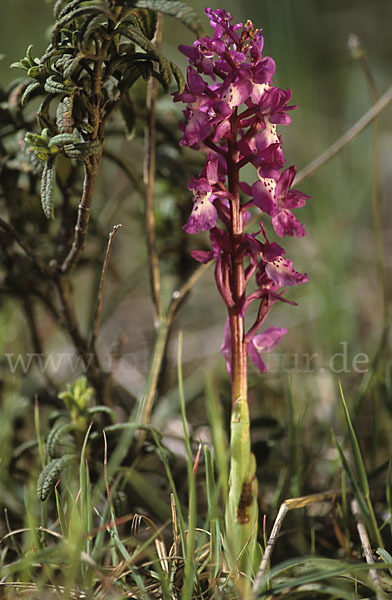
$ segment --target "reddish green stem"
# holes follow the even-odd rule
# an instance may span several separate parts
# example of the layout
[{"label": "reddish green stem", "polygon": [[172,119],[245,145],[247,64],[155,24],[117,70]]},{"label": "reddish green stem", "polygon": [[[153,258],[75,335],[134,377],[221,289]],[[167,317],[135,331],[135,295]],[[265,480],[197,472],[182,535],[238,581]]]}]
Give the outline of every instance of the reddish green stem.
[{"label": "reddish green stem", "polygon": [[[246,286],[243,254],[239,252],[243,231],[243,222],[241,211],[239,192],[239,171],[238,166],[239,152],[233,143],[229,141],[228,154],[228,187],[232,198],[231,205],[231,229],[230,233],[233,246],[232,271],[232,295],[235,305],[229,311],[232,346],[232,401],[233,407],[239,400],[247,402],[247,354],[244,342],[244,318],[240,315]],[[232,124],[233,139],[236,139],[236,119]]]},{"label": "reddish green stem", "polygon": [[[230,235],[233,248],[231,268],[231,290],[234,306],[228,309],[231,335],[232,399],[230,450],[230,468],[229,497],[226,509],[226,521],[233,559],[241,572],[251,575],[254,561],[257,533],[257,483],[255,477],[255,460],[251,452],[249,414],[247,394],[247,344],[245,338],[244,318],[241,313],[246,290],[246,282],[244,262],[244,254],[240,249],[243,233],[243,220],[241,212],[239,189],[239,152],[236,146],[238,117],[235,113],[232,118],[232,134],[228,146],[227,166],[228,170],[228,188],[231,195],[231,222]],[[246,581],[239,578],[238,582],[246,598],[247,588]]]}]

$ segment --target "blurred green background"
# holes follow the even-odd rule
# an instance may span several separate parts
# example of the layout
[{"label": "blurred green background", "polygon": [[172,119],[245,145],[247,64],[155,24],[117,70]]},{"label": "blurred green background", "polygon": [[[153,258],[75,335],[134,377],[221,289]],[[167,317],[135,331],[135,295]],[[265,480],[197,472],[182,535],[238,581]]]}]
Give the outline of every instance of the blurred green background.
[{"label": "blurred green background", "polygon": [[[308,231],[303,240],[289,239],[284,246],[297,269],[309,274],[309,283],[300,289],[290,290],[286,296],[299,302],[297,307],[276,306],[268,319],[268,325],[286,326],[289,331],[278,351],[285,354],[283,369],[306,406],[311,406],[314,415],[331,421],[336,405],[338,375],[350,389],[356,390],[363,375],[350,368],[353,357],[362,352],[373,358],[383,330],[382,302],[376,267],[375,243],[372,223],[373,129],[371,125],[337,156],[301,185],[301,189],[313,198],[297,215]],[[363,115],[372,103],[369,87],[361,65],[349,55],[347,44],[350,33],[359,36],[380,96],[391,83],[392,38],[390,34],[392,7],[390,0],[295,0],[226,0],[223,7],[233,12],[234,20],[243,21],[250,19],[265,32],[264,54],[273,56],[277,64],[275,84],[293,90],[293,100],[299,107],[292,115],[293,124],[288,128],[280,127],[287,164],[296,164],[299,171],[327,148]],[[197,395],[203,387],[203,378],[198,375],[213,364],[224,373],[223,362],[218,355],[225,318],[224,308],[215,289],[211,270],[203,278],[176,322],[176,328],[184,329],[184,362],[194,365],[196,376],[190,379],[187,393]],[[6,83],[20,74],[9,69],[9,64],[23,56],[28,43],[34,44],[34,55],[39,56],[47,45],[47,34],[51,19],[51,5],[44,0],[1,0],[0,51],[4,56],[0,64],[1,82]],[[144,352],[147,357],[153,329],[150,309],[146,303],[148,287],[142,234],[132,238],[132,246],[126,231],[122,231],[121,247],[130,275],[137,283],[127,302],[109,321],[105,329],[106,343],[111,344],[110,332],[124,329],[130,340],[130,352]],[[391,256],[387,246],[391,238],[391,153],[392,111],[389,107],[380,117],[380,171],[386,272],[390,298]],[[172,19],[166,19],[163,52],[185,69],[185,60],[177,50],[178,43],[192,43],[189,32]],[[290,357],[293,353],[318,355],[309,372],[304,372],[302,357],[297,370]],[[266,376],[263,383],[253,371],[251,380],[258,390],[272,385],[281,374],[280,370]],[[343,356],[330,363],[334,354],[344,352],[347,347],[348,372],[336,373],[342,365]],[[145,368],[135,375],[135,391],[140,386]],[[188,2],[202,14],[204,2]],[[262,392],[254,395],[254,412],[259,411],[257,401]],[[175,332],[169,354],[174,362]]]}]

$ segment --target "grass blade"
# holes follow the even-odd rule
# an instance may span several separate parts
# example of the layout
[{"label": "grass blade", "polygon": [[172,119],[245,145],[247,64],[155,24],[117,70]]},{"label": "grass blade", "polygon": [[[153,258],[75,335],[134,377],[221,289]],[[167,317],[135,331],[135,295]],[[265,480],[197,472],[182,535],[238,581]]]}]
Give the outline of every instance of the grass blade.
[{"label": "grass blade", "polygon": [[184,440],[187,457],[188,489],[189,496],[188,511],[188,528],[186,541],[185,545],[186,549],[184,575],[184,580],[182,592],[182,596],[183,600],[189,600],[193,597],[194,579],[196,570],[194,558],[195,540],[196,514],[196,488],[195,473],[193,467],[193,459],[190,438],[188,430],[186,415],[182,367],[182,332],[180,332],[178,339],[178,360],[177,364],[178,374],[178,382],[181,414],[184,434]]},{"label": "grass blade", "polygon": [[357,437],[353,426],[351,420],[345,399],[340,381],[339,382],[339,387],[346,421],[352,453],[357,475],[359,480],[359,484],[362,492],[365,497],[369,497],[369,487],[367,475]]}]

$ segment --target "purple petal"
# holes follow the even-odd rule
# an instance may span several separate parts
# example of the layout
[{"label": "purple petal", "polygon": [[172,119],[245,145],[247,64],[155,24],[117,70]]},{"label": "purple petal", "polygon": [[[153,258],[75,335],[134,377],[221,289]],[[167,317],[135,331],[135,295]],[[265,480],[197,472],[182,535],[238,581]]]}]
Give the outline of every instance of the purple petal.
[{"label": "purple petal", "polygon": [[227,319],[225,325],[223,340],[221,346],[220,350],[226,362],[227,370],[231,376],[231,343],[230,324],[229,319]]},{"label": "purple petal", "polygon": [[284,113],[276,113],[270,116],[270,122],[274,124],[288,125],[291,124],[291,117],[288,115]]},{"label": "purple petal", "polygon": [[181,94],[175,93],[173,95],[173,101],[175,102],[179,102],[187,103],[187,104],[195,102],[197,98],[193,93],[192,95],[189,91],[185,91]]},{"label": "purple petal", "polygon": [[266,371],[266,366],[260,355],[257,350],[254,346],[253,344],[253,340],[249,343],[248,348],[248,354],[253,363],[260,372],[263,375]]},{"label": "purple petal", "polygon": [[306,233],[305,229],[295,216],[287,209],[284,209],[272,217],[272,224],[275,231],[279,237],[283,237],[286,235],[290,236],[297,235],[297,237],[303,237]]},{"label": "purple petal", "polygon": [[204,92],[206,85],[203,79],[192,67],[188,67],[187,72],[187,78],[189,90],[192,93],[197,96],[200,96]]},{"label": "purple petal", "polygon": [[223,94],[222,99],[232,108],[239,106],[249,98],[251,94],[252,90],[252,84],[250,80],[246,79],[240,79],[238,82],[230,84]]},{"label": "purple petal", "polygon": [[286,119],[285,111],[295,108],[294,106],[286,106],[291,97],[291,90],[283,90],[272,85],[263,95],[260,105],[260,112],[264,115],[268,115],[270,122],[276,124],[276,123],[287,124],[290,122],[289,118]]},{"label": "purple petal", "polygon": [[206,14],[210,19],[212,21],[213,25],[218,24],[222,22],[226,22],[228,24],[231,22],[232,18],[232,14],[223,9],[213,9],[208,7],[204,9],[204,10]]},{"label": "purple petal", "polygon": [[274,350],[280,342],[283,335],[287,334],[287,330],[283,328],[269,327],[262,333],[254,336],[248,346],[248,352],[252,361],[261,373],[265,373],[266,369],[265,364],[261,357],[262,353],[270,352]]},{"label": "purple petal", "polygon": [[254,83],[252,89],[251,94],[251,98],[254,103],[258,105],[263,97],[270,86],[269,83]]},{"label": "purple petal", "polygon": [[287,329],[283,328],[274,327],[270,327],[260,334],[254,336],[252,340],[254,346],[259,353],[264,353],[273,351],[277,346],[280,342],[283,335],[287,334]]},{"label": "purple petal", "polygon": [[194,45],[200,47],[200,50],[203,56],[207,56],[208,58],[212,58],[216,54],[220,56],[224,54],[225,50],[225,45],[223,41],[216,39],[212,39],[206,36],[205,36],[195,41]]},{"label": "purple petal", "polygon": [[207,195],[211,194],[212,188],[206,178],[202,177],[198,178],[194,177],[189,181],[188,185],[188,189],[193,191],[195,198],[199,199]]},{"label": "purple petal", "polygon": [[276,209],[276,183],[275,179],[262,177],[259,181],[255,182],[252,186],[252,192],[254,204],[258,206],[261,210],[271,216]]},{"label": "purple petal", "polygon": [[279,257],[272,263],[268,263],[265,268],[266,272],[278,287],[292,286],[305,283],[308,279],[307,274],[301,274],[294,269],[292,261],[283,257]]},{"label": "purple petal", "polygon": [[206,113],[194,110],[190,116],[185,126],[185,130],[184,135],[180,142],[180,145],[192,146],[198,143],[203,141],[208,135],[210,130],[210,119]]},{"label": "purple petal", "polygon": [[265,57],[258,63],[254,71],[253,81],[258,84],[263,83],[271,83],[275,70],[275,61],[270,57]]},{"label": "purple petal", "polygon": [[230,254],[233,252],[233,248],[231,240],[229,234],[221,229],[217,227],[210,232],[210,237],[215,254],[216,257],[220,251]]},{"label": "purple petal", "polygon": [[268,118],[265,116],[265,128],[259,132],[256,138],[256,143],[258,152],[261,152],[273,144],[280,144],[280,140],[277,134],[276,129],[276,125],[271,124]]},{"label": "purple petal", "polygon": [[220,118],[224,118],[228,117],[232,114],[232,110],[227,102],[222,100],[217,100],[219,101],[214,102],[214,108],[216,115]]},{"label": "purple petal", "polygon": [[216,226],[218,215],[215,206],[212,204],[207,195],[205,195],[198,199],[194,203],[193,208],[186,225],[182,227],[188,234],[195,234],[199,232],[199,230],[206,231],[211,229]]},{"label": "purple petal", "polygon": [[191,256],[197,261],[201,263],[205,264],[209,262],[215,258],[214,253],[213,251],[201,251],[195,250],[190,252]]},{"label": "purple petal", "polygon": [[284,207],[288,209],[292,209],[299,208],[305,206],[306,202],[311,197],[297,190],[289,190],[286,198],[284,202]]},{"label": "purple petal", "polygon": [[265,262],[273,262],[283,255],[285,251],[280,245],[274,242],[270,243],[268,242],[262,245],[262,256]]},{"label": "purple petal", "polygon": [[206,167],[206,173],[207,179],[209,184],[213,185],[214,184],[218,181],[218,159],[216,158],[212,158],[208,160]]},{"label": "purple petal", "polygon": [[194,60],[198,58],[200,54],[200,53],[197,48],[193,47],[194,46],[179,45],[178,47],[179,51],[188,57]]},{"label": "purple petal", "polygon": [[277,193],[278,201],[285,198],[294,178],[296,174],[296,166],[292,166],[283,171],[277,183]]},{"label": "purple petal", "polygon": [[252,196],[252,190],[251,186],[248,183],[244,182],[240,182],[240,186],[241,192],[249,196]]},{"label": "purple petal", "polygon": [[250,255],[254,255],[258,257],[260,256],[260,253],[262,249],[262,244],[255,238],[255,234],[252,235],[248,234],[244,234],[242,243]]},{"label": "purple petal", "polygon": [[231,131],[231,127],[230,122],[228,119],[224,119],[216,128],[215,132],[212,138],[213,143],[214,142],[218,142],[223,138],[228,136],[228,135]]}]

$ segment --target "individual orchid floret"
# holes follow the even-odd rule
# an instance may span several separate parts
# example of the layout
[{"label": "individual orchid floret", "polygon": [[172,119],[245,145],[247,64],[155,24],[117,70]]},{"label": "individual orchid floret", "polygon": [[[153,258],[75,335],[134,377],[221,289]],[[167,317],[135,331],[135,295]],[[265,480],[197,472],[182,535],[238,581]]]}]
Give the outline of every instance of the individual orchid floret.
[{"label": "individual orchid floret", "polygon": [[[261,355],[265,353],[272,352],[279,344],[282,338],[287,332],[286,328],[269,327],[263,332],[253,336],[247,347],[247,352],[253,363],[262,374],[266,372],[266,367]],[[228,371],[231,375],[232,355],[232,349],[230,327],[229,319],[227,319],[224,332],[224,336],[221,347],[221,353],[225,359]]]},{"label": "individual orchid floret", "polygon": [[293,166],[284,171],[276,182],[273,178],[259,176],[259,181],[255,182],[252,187],[253,202],[257,206],[264,212],[272,217],[272,223],[275,231],[280,238],[286,235],[292,236],[295,234],[299,237],[305,236],[305,229],[294,215],[289,211],[304,206],[309,197],[298,190],[289,190],[290,186],[294,179],[297,169]]},{"label": "individual orchid floret", "polygon": [[248,346],[248,353],[253,363],[261,373],[266,373],[266,366],[261,356],[262,354],[272,352],[279,344],[283,336],[287,333],[287,328],[269,327],[260,334],[254,335]]},{"label": "individual orchid floret", "polygon": [[292,166],[282,173],[277,185],[276,210],[272,217],[272,222],[274,229],[278,236],[282,237],[285,235],[293,236],[294,234],[300,237],[305,236],[305,229],[298,220],[291,212],[291,210],[302,207],[306,204],[306,200],[310,197],[299,191],[290,188],[296,174],[296,167]]},{"label": "individual orchid floret", "polygon": [[295,109],[295,105],[288,106],[288,102],[290,101],[292,93],[290,89],[284,90],[273,86],[269,86],[262,95],[259,105],[259,114],[263,116],[267,116],[270,122],[274,124],[288,125],[292,122],[290,116],[285,112]]},{"label": "individual orchid floret", "polygon": [[184,229],[187,233],[194,234],[198,233],[200,231],[208,231],[217,225],[218,214],[213,202],[215,198],[212,194],[212,189],[206,178],[199,179],[194,179],[189,183],[188,188],[193,191],[194,201],[193,208],[186,225],[184,225]]}]

